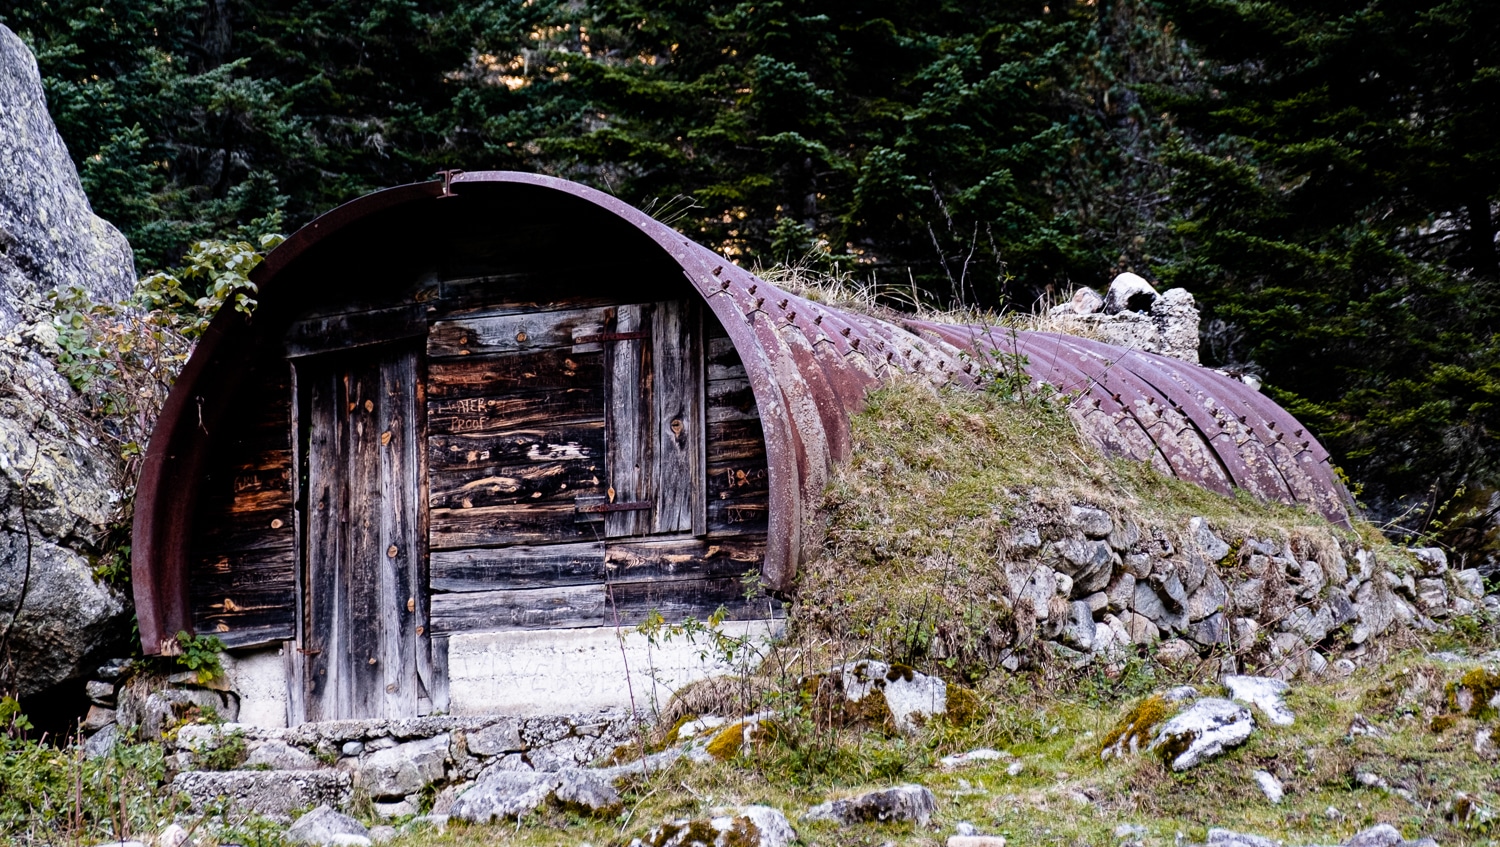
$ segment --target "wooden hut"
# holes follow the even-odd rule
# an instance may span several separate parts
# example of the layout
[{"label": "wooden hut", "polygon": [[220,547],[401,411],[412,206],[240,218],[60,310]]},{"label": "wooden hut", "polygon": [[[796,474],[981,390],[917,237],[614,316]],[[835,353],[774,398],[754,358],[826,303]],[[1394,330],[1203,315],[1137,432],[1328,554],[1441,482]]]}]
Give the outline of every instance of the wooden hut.
[{"label": "wooden hut", "polygon": [[[848,453],[849,419],[868,389],[896,371],[920,375],[938,384],[976,385],[972,357],[1002,348],[1025,357],[1033,377],[1076,393],[1073,410],[1101,446],[1223,491],[1236,486],[1345,519],[1343,499],[1320,447],[1283,411],[1234,380],[1179,362],[1075,339],[916,322],[899,325],[811,302],[780,290],[613,197],[564,180],[484,171],[381,191],[334,210],[294,234],[255,271],[259,304],[252,317],[228,309],[216,317],[175,386],[148,448],[136,498],[134,587],[143,647],[150,654],[173,651],[177,632],[215,635],[240,656],[260,656],[260,681],[288,722],[508,708],[503,691],[521,674],[589,675],[580,650],[607,664],[596,645],[654,610],[673,620],[726,608],[732,620],[767,620],[813,544],[807,520],[833,464]],[[592,646],[521,669],[474,670],[472,644],[483,643],[492,664],[536,644],[537,634]],[[469,683],[460,697],[452,668],[462,641]],[[745,597],[745,573],[757,572],[772,596]]]}]

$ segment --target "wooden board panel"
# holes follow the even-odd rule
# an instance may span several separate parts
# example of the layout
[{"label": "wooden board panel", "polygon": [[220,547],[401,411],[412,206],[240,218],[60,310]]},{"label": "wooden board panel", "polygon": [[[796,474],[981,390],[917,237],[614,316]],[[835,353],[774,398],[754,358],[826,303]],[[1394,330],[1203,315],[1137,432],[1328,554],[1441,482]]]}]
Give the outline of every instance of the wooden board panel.
[{"label": "wooden board panel", "polygon": [[402,339],[425,336],[427,330],[426,307],[420,304],[415,303],[391,308],[326,315],[304,319],[291,324],[284,338],[285,353],[289,358],[305,356],[385,343]]},{"label": "wooden board panel", "polygon": [[747,463],[753,461],[763,466],[767,463],[762,426],[759,420],[718,421],[707,426],[707,460],[710,465],[734,462]]},{"label": "wooden board panel", "polygon": [[484,468],[494,465],[513,465],[528,462],[548,462],[584,459],[602,461],[604,454],[604,424],[602,417],[596,420],[554,425],[538,428],[486,433],[462,434],[435,434],[428,437],[428,465],[432,473]]},{"label": "wooden board panel", "polygon": [[[551,267],[544,271],[503,274],[446,279],[440,283],[439,296],[434,304],[434,312],[446,318],[461,314],[470,316],[507,314],[542,311],[566,307],[608,306],[619,302],[621,286],[619,263],[564,267]],[[557,303],[564,295],[567,299],[566,304]]]},{"label": "wooden board panel", "polygon": [[571,586],[525,590],[442,594],[433,596],[433,630],[439,633],[614,626],[617,617],[622,627],[637,624],[654,610],[673,623],[690,616],[704,619],[723,606],[729,620],[763,619],[780,613],[778,602],[762,597],[746,601],[742,584],[736,576],[712,579]]},{"label": "wooden board panel", "polygon": [[568,390],[602,385],[604,377],[602,352],[574,353],[569,347],[512,354],[440,360],[432,363],[428,370],[427,396],[434,400],[476,397],[492,397],[515,393],[534,394],[540,391]]},{"label": "wooden board panel", "polygon": [[707,418],[710,423],[735,420],[758,420],[759,416],[754,396],[748,379],[728,379],[707,382]]},{"label": "wooden board panel", "polygon": [[574,348],[574,338],[602,333],[613,311],[606,308],[587,308],[434,321],[428,336],[428,356],[432,358],[511,353],[562,347]]},{"label": "wooden board panel", "polygon": [[604,472],[602,462],[591,458],[509,465],[488,466],[457,471],[441,471],[432,474],[428,503],[433,508],[458,509],[531,503],[562,502],[572,503],[577,496],[602,494],[604,490]]},{"label": "wooden board panel", "polygon": [[611,503],[649,503],[651,507],[641,510],[607,512],[604,522],[605,537],[641,536],[651,534],[658,491],[655,465],[654,406],[651,399],[653,371],[651,335],[655,306],[649,304],[619,306],[611,331],[620,334],[641,334],[646,337],[613,341],[607,345],[607,405],[606,430],[608,487],[607,498]]},{"label": "wooden board panel", "polygon": [[[746,371],[740,356],[732,341],[726,336],[709,339],[707,344],[706,367],[706,378],[710,381],[719,381],[731,379],[747,379]],[[714,322],[712,318],[705,318],[705,323]]]},{"label": "wooden board panel", "polygon": [[289,545],[218,555],[194,561],[191,596],[195,627],[199,633],[217,636],[229,647],[246,647],[279,641],[295,627],[295,606],[287,600],[295,594],[295,550]]},{"label": "wooden board panel", "polygon": [[710,536],[718,536],[765,533],[767,526],[769,498],[768,473],[764,455],[751,457],[744,461],[715,463],[709,467],[708,482],[708,519]]},{"label": "wooden board panel", "polygon": [[435,591],[458,592],[531,588],[600,582],[623,582],[737,576],[759,569],[764,558],[764,538],[711,543],[696,539],[567,544],[532,547],[522,546],[496,549],[441,551],[432,555],[432,586]]},{"label": "wooden board panel", "polygon": [[429,432],[440,435],[481,432],[494,432],[602,419],[604,415],[605,393],[602,384],[574,389],[546,390],[500,397],[467,398],[428,402],[427,417]]},{"label": "wooden board panel", "polygon": [[683,300],[657,303],[651,323],[652,379],[649,388],[652,405],[651,420],[655,442],[653,451],[656,506],[651,514],[651,533],[704,532],[704,422],[701,323],[698,309]]},{"label": "wooden board panel", "polygon": [[532,543],[559,543],[594,539],[599,534],[596,526],[579,522],[575,506],[571,503],[559,504],[550,503],[537,505],[527,504],[465,509],[434,509],[430,511],[430,549],[436,550]]}]

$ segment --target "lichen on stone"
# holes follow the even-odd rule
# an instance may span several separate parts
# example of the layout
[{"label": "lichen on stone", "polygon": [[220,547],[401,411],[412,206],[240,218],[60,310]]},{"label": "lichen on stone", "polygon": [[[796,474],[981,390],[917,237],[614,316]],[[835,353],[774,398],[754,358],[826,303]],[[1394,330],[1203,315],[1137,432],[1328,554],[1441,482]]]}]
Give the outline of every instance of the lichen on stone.
[{"label": "lichen on stone", "polygon": [[1151,742],[1155,729],[1173,713],[1172,705],[1162,694],[1155,694],[1139,700],[1125,713],[1105,737],[1101,745],[1101,758],[1132,752],[1146,746]]}]

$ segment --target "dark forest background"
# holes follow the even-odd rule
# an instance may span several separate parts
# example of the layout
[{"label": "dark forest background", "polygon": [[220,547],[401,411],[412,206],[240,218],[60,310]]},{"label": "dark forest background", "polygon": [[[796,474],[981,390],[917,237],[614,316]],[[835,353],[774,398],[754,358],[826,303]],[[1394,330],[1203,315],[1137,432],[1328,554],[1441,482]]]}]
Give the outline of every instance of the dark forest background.
[{"label": "dark forest background", "polygon": [[0,17],[36,51],[53,113],[97,211],[126,231],[143,273],[175,265],[194,241],[286,232],[367,191],[426,178],[442,168],[532,170],[575,179],[615,193],[745,264],[794,262],[874,281],[888,291],[923,289],[937,305],[1022,308],[1127,270],[1194,292],[1204,310],[1204,361],[1261,375],[1267,392],[1315,429],[1378,516],[1421,528],[1471,506],[1484,513],[1500,473],[1496,202],[1500,197],[1500,3],[1436,0],[922,0],[710,2],[648,0],[30,0],[0,7]]}]

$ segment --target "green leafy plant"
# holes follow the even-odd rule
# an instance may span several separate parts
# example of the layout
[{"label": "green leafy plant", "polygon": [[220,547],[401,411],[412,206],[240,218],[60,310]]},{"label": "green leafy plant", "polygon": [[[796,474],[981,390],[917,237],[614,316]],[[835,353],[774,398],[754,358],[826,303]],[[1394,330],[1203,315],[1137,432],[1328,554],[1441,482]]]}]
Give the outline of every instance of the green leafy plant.
[{"label": "green leafy plant", "polygon": [[220,654],[225,650],[225,646],[221,640],[213,636],[191,636],[184,632],[179,632],[175,638],[180,652],[172,659],[177,666],[194,672],[199,683],[207,684],[223,676],[223,667]]}]

